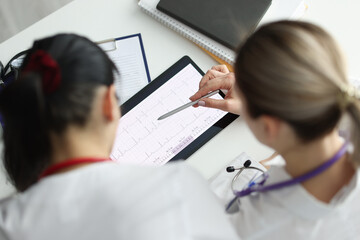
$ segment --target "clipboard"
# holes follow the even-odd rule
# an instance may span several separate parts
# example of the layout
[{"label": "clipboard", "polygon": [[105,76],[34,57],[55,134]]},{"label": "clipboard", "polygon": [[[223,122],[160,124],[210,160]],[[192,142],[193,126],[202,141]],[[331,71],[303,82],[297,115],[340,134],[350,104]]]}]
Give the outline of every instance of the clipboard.
[{"label": "clipboard", "polygon": [[[117,162],[126,164],[159,166],[171,161],[186,159],[238,117],[237,115],[232,114],[215,109],[205,108],[188,108],[164,120],[158,121],[157,118],[164,113],[189,101],[189,97],[198,89],[198,83],[204,74],[201,70],[188,56],[186,55],[168,69],[131,98],[121,106],[122,117],[120,121],[111,155],[111,159]],[[214,96],[219,99],[224,97],[223,93]]]},{"label": "clipboard", "polygon": [[137,92],[149,83],[151,80],[142,39],[141,34],[140,33],[122,37],[109,39],[96,42],[107,54],[114,63],[121,74],[116,74],[115,81],[115,85],[118,96],[120,96],[121,103],[125,102]]}]

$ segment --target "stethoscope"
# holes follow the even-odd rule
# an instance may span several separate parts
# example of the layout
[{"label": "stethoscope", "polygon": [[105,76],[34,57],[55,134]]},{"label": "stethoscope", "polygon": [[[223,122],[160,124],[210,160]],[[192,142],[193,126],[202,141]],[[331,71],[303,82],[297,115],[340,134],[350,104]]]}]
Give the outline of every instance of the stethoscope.
[{"label": "stethoscope", "polygon": [[[234,193],[234,194],[238,191],[236,191],[234,186],[236,181],[243,170],[248,169],[253,169],[259,171],[263,174],[267,175],[264,170],[261,169],[256,167],[252,167],[251,164],[252,163],[251,160],[246,160],[243,165],[243,167],[237,168],[233,167],[235,166],[230,166],[226,168],[226,171],[230,173],[235,171],[238,170],[238,172],[233,178],[231,184],[231,189]],[[252,181],[251,179],[250,184]],[[254,179],[256,176],[253,178]]]},{"label": "stethoscope", "polygon": [[[236,170],[240,170],[234,177],[231,184],[231,187],[235,196],[226,206],[226,212],[233,213],[239,210],[238,205],[233,203],[237,202],[237,199],[243,197],[250,195],[254,193],[259,193],[279,189],[297,184],[312,178],[321,173],[327,169],[340,159],[347,151],[348,145],[348,141],[346,141],[334,156],[313,170],[298,177],[294,178],[285,181],[263,186],[268,178],[268,174],[261,169],[255,167],[251,167],[251,160],[246,160],[242,168],[236,168],[232,166],[227,167],[226,172],[233,172]],[[234,190],[234,183],[244,169],[254,169],[262,172],[263,176],[262,180],[258,182],[251,181],[246,188],[240,191]]]}]

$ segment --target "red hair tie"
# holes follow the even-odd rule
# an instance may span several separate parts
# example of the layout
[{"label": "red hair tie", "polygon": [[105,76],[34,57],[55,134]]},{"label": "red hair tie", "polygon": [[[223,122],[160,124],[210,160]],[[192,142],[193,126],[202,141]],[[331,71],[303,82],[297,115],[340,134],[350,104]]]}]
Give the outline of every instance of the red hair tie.
[{"label": "red hair tie", "polygon": [[24,72],[38,72],[42,78],[42,82],[43,90],[46,94],[50,94],[54,92],[59,86],[61,81],[61,74],[59,66],[57,62],[47,53],[43,50],[38,50],[32,54],[28,63],[24,69]]}]

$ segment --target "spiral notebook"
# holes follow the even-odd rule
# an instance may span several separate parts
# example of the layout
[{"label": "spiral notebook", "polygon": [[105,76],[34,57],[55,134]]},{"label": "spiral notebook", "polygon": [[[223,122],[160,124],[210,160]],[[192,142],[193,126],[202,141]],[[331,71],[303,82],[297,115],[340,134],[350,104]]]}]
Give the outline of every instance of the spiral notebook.
[{"label": "spiral notebook", "polygon": [[231,49],[236,50],[244,39],[253,32],[267,11],[271,4],[272,0],[222,0],[220,5],[218,0],[160,0],[157,9],[181,22],[214,40]]},{"label": "spiral notebook", "polygon": [[[181,35],[190,40],[204,49],[225,61],[231,65],[233,65],[235,61],[235,53],[231,48],[226,47],[221,44],[188,26],[182,23],[160,11],[156,7],[160,0],[140,0],[138,4],[143,11],[171,29],[177,32]],[[273,0],[272,4],[263,18],[260,23],[260,25],[263,23],[283,19],[296,19],[300,17],[305,12],[306,7],[303,0]]]}]

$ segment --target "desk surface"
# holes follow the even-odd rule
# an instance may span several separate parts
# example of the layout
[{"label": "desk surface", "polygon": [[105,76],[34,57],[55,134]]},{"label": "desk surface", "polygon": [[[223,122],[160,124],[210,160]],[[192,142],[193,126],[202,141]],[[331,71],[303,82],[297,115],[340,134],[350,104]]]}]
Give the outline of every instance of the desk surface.
[{"label": "desk surface", "polygon": [[[188,55],[205,71],[217,63],[206,54],[189,41],[161,24],[141,11],[137,4],[137,0],[75,0],[57,11],[4,42],[0,44],[0,59],[5,62],[18,52],[31,46],[33,41],[43,37],[61,32],[72,32],[89,37],[94,41],[138,33],[142,34],[146,54],[152,80],[184,55]],[[309,2],[309,8],[302,19],[319,24],[331,33],[339,42],[348,57],[349,69],[349,75],[360,78],[360,69],[356,65],[360,60],[360,34],[356,32],[354,24],[359,23],[360,17],[358,13],[360,9],[360,1],[356,0],[314,0]],[[206,178],[210,177],[235,157],[244,151],[256,159],[262,159],[272,154],[271,150],[257,142],[240,117],[190,157],[187,162],[199,171]],[[10,186],[5,184],[5,177],[0,173],[0,198],[8,194],[11,190]]]}]

